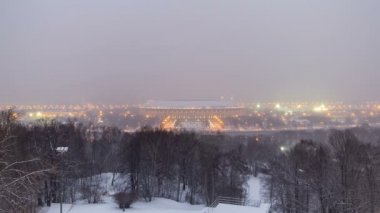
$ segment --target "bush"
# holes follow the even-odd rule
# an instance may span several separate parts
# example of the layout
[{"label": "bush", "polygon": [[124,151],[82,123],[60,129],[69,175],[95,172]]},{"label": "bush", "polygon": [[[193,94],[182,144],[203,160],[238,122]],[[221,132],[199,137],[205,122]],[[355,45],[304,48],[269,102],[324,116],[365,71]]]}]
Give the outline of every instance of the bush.
[{"label": "bush", "polygon": [[81,185],[80,192],[81,190],[82,198],[87,200],[89,204],[90,203],[98,203],[102,201],[102,195],[104,195],[106,194],[106,190],[102,185],[102,184],[105,180],[103,179],[105,178],[100,175],[98,175],[85,179]]},{"label": "bush", "polygon": [[133,193],[121,192],[114,194],[114,199],[119,206],[119,208],[123,209],[124,212],[126,208],[130,208],[130,205],[135,201],[137,196]]}]

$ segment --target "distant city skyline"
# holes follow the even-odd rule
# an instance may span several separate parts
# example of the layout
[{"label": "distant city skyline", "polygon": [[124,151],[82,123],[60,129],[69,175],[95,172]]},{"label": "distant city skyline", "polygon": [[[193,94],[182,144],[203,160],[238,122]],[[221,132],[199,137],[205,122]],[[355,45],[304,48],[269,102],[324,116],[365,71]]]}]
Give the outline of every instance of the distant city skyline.
[{"label": "distant city skyline", "polygon": [[137,0],[126,1],[122,0],[100,1],[96,0],[64,1],[37,0],[19,2],[10,0],[0,1],[0,104],[121,103],[143,103],[148,100],[183,100],[233,98],[237,101],[254,101],[258,102],[279,101],[332,101],[359,102],[380,100],[380,12],[380,1],[372,0],[356,1],[352,0],[288,1],[271,2],[264,0],[211,1],[207,0],[176,1],[166,0],[155,1]]}]

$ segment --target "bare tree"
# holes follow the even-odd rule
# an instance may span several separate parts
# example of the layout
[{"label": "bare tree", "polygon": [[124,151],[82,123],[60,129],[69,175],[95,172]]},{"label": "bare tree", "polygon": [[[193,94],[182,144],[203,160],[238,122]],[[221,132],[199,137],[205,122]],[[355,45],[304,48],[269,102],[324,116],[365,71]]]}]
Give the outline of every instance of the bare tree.
[{"label": "bare tree", "polygon": [[0,120],[0,212],[19,212],[28,207],[35,207],[39,188],[38,185],[40,182],[41,177],[52,169],[42,166],[40,159],[36,157],[28,159],[29,155],[20,155],[19,145],[17,138],[14,134],[15,129],[17,129],[17,125],[12,117],[14,112],[10,110],[10,111],[1,113]]}]

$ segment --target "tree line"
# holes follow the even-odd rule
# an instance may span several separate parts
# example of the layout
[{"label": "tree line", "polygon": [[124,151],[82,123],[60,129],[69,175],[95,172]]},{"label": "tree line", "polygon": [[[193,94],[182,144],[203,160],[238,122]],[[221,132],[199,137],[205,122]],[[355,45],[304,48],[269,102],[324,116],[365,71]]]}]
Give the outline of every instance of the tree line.
[{"label": "tree line", "polygon": [[377,143],[366,143],[360,142],[356,136],[349,130],[343,131],[332,131],[327,142],[316,142],[308,140],[303,140],[290,149],[278,153],[269,163],[269,176],[267,180],[267,186],[270,196],[273,209],[281,212],[290,213],[316,212],[327,213],[352,213],[363,212],[374,213],[380,211],[380,148]]},{"label": "tree line", "polygon": [[[148,202],[156,196],[193,204],[211,204],[219,195],[244,199],[246,195],[245,184],[249,175],[259,176],[264,180],[267,193],[262,196],[270,201],[272,212],[297,213],[311,212],[334,213],[348,213],[365,212],[374,213],[380,211],[380,159],[379,134],[377,130],[358,129],[341,131],[317,132],[312,134],[284,132],[266,136],[230,136],[219,134],[205,135],[182,131],[168,131],[146,127],[132,134],[126,133],[115,127],[88,125],[72,122],[41,121],[28,125],[20,124],[12,111],[0,113],[0,212],[8,212],[35,213],[39,207],[61,202],[70,203],[84,199],[91,203],[98,203],[107,191],[103,186],[102,174],[111,175],[111,184],[116,190],[115,199],[122,208],[128,207],[130,203],[140,198]],[[67,153],[60,154],[56,151],[56,147],[68,147]],[[294,143],[289,143],[299,136],[309,139]],[[124,180],[123,184],[118,183],[118,178]]]},{"label": "tree line", "polygon": [[[124,176],[128,183],[118,188],[119,192],[132,194],[136,198],[142,198],[149,202],[154,197],[163,197],[183,202],[207,204],[213,202],[216,197],[222,195],[244,198],[244,184],[246,175],[249,171],[247,164],[242,155],[243,149],[241,144],[222,145],[226,140],[223,135],[203,136],[189,132],[174,132],[146,127],[133,134],[125,133],[114,127],[94,128],[73,122],[64,123],[51,121],[40,121],[31,125],[24,125],[18,122],[12,111],[1,112],[0,123],[0,212],[35,212],[39,206],[49,206],[53,203],[65,202],[72,203],[79,199],[86,199],[90,203],[100,202],[105,192],[101,185],[103,180],[97,175],[106,173],[113,174],[112,185],[116,176]],[[68,147],[67,153],[57,153],[57,147]],[[63,197],[59,196],[63,188]]]}]

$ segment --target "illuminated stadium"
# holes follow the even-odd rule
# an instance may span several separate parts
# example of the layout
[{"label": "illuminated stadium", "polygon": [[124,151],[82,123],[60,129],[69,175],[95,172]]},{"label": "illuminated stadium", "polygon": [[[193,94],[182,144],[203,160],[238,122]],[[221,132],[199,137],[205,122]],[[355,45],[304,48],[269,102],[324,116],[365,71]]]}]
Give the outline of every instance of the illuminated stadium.
[{"label": "illuminated stadium", "polygon": [[225,128],[224,118],[238,116],[243,113],[243,108],[234,105],[230,102],[224,101],[149,101],[140,108],[142,113],[147,117],[154,117],[160,119],[160,126],[165,129],[181,129],[202,130],[219,131]]}]

